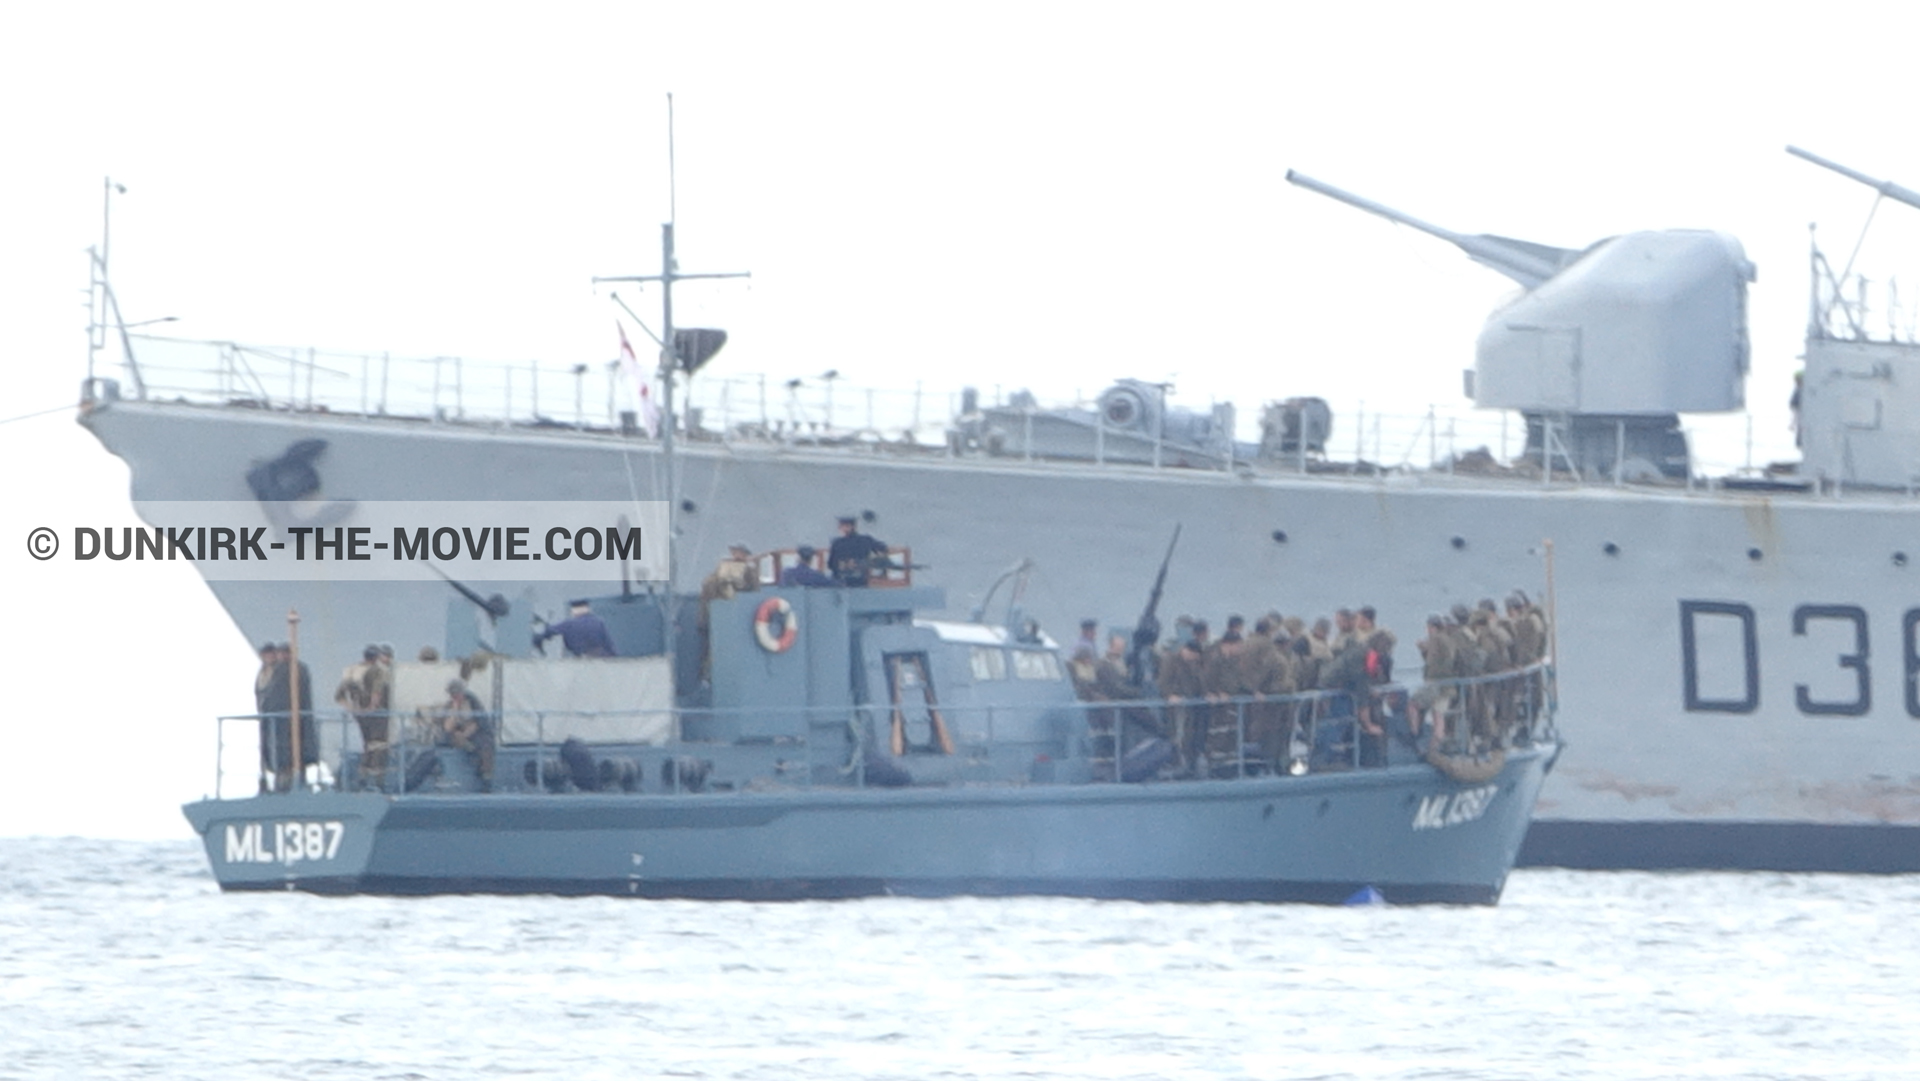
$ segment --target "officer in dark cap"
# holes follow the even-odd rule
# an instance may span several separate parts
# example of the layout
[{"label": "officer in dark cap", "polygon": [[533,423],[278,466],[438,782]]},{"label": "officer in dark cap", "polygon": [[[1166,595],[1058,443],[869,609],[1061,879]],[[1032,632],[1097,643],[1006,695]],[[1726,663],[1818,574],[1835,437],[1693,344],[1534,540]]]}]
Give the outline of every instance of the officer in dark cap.
[{"label": "officer in dark cap", "polygon": [[570,619],[548,625],[544,631],[534,636],[533,644],[537,647],[553,636],[561,637],[567,655],[575,657],[614,657],[616,652],[604,622],[592,612],[590,602],[584,599],[570,601]]},{"label": "officer in dark cap", "polygon": [[[257,692],[263,727],[261,752],[264,766],[272,772],[271,787],[276,791],[291,791],[300,772],[293,762],[293,732],[291,717],[294,712],[293,679],[293,655],[290,643],[281,642],[273,646],[274,662],[264,686],[258,687]],[[305,660],[298,663],[298,706],[300,737],[300,766],[313,765],[318,759],[318,749],[313,717],[313,678]]]},{"label": "officer in dark cap", "polygon": [[784,587],[829,587],[835,584],[833,579],[813,566],[813,561],[817,551],[812,545],[799,545],[796,550],[797,561],[795,565],[782,570],[778,584]]},{"label": "officer in dark cap", "polygon": [[857,519],[849,516],[838,518],[839,536],[833,541],[829,551],[829,570],[836,581],[843,585],[854,587],[866,587],[877,564],[883,564],[887,554],[887,545],[875,538],[859,532]]}]

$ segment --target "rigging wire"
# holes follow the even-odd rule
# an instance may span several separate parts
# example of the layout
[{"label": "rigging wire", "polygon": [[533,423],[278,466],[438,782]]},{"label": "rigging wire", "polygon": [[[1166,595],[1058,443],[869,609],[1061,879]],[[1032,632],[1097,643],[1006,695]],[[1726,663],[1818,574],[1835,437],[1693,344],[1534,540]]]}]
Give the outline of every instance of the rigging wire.
[{"label": "rigging wire", "polygon": [[4,419],[0,419],[0,424],[6,424],[68,410],[74,407],[68,404],[25,414]]}]

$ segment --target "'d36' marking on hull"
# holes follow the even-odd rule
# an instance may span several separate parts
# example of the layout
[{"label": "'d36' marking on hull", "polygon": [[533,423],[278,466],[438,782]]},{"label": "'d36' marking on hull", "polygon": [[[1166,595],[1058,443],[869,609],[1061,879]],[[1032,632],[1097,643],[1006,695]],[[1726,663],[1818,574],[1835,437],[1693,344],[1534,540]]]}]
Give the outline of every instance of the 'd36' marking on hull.
[{"label": "'d36' marking on hull", "polygon": [[329,861],[337,856],[344,834],[344,825],[339,820],[310,822],[290,821],[230,824],[225,827],[225,859],[227,863],[292,864],[305,861]]},{"label": "'d36' marking on hull", "polygon": [[[1680,636],[1683,700],[1686,711],[1751,714],[1761,707],[1763,674],[1760,644],[1760,618],[1750,604],[1726,601],[1681,600],[1680,605]],[[1851,673],[1850,696],[1832,699],[1817,697],[1807,683],[1793,684],[1794,706],[1806,716],[1866,716],[1873,711],[1873,685],[1868,611],[1859,606],[1847,604],[1801,604],[1792,610],[1789,624],[1793,638],[1805,639],[1818,624],[1839,624],[1850,641],[1846,651],[1833,655],[1833,663],[1839,671]],[[1920,608],[1906,609],[1900,619],[1903,702],[1907,716],[1920,720]],[[1738,646],[1709,661],[1700,639],[1717,628],[1723,637],[1737,636]],[[1710,695],[1702,687],[1712,682],[1724,690]]]}]

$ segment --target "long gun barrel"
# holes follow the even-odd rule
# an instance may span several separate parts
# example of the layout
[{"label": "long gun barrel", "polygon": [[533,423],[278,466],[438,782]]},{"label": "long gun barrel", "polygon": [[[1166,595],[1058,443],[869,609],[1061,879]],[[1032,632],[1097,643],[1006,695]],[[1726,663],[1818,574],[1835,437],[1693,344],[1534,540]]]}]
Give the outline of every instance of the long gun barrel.
[{"label": "long gun barrel", "polygon": [[1289,169],[1285,176],[1289,182],[1388,220],[1414,228],[1455,245],[1475,261],[1499,272],[1529,289],[1535,288],[1552,277],[1578,257],[1579,252],[1488,234],[1464,234],[1445,229]]},{"label": "long gun barrel", "polygon": [[1177,523],[1141,617],[1135,627],[1127,662],[1129,682],[1136,688],[1144,686],[1151,674],[1151,658],[1160,633],[1157,610],[1173,554],[1183,526]]},{"label": "long gun barrel", "polygon": [[1892,182],[1879,180],[1800,148],[1789,145],[1786,149],[1788,153],[1830,170],[1874,189],[1881,195],[1920,209],[1920,194]]}]

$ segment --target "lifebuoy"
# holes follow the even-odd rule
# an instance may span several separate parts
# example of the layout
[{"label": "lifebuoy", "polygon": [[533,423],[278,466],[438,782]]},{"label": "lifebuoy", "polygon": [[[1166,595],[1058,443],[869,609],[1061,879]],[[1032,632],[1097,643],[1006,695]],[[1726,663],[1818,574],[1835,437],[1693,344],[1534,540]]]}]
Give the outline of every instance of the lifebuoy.
[{"label": "lifebuoy", "polygon": [[[788,601],[779,597],[771,597],[761,603],[757,609],[754,624],[755,637],[761,648],[770,653],[786,652],[794,643],[797,637],[797,620]],[[783,629],[777,638],[774,634],[771,623],[776,614],[782,619]]]}]

